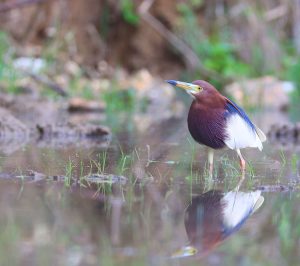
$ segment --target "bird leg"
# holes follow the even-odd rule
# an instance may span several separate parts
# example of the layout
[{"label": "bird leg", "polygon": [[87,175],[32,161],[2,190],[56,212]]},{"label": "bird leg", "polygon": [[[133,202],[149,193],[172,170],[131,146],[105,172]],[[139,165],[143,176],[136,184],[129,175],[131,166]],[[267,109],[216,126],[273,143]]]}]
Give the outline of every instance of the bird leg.
[{"label": "bird leg", "polygon": [[240,149],[238,149],[236,150],[240,160],[240,166],[243,174],[245,171],[246,167],[246,163],[240,151]]},{"label": "bird leg", "polygon": [[235,189],[234,190],[238,192],[241,186],[245,179],[245,171],[243,171],[238,183]]},{"label": "bird leg", "polygon": [[209,171],[209,175],[212,176],[213,174],[213,162],[214,150],[209,148],[208,151],[208,157]]}]

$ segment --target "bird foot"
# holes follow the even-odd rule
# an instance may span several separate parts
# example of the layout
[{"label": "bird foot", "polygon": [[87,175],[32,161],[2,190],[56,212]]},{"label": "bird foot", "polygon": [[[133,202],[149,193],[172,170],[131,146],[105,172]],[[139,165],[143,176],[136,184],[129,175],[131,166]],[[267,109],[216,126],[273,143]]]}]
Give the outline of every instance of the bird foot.
[{"label": "bird foot", "polygon": [[246,168],[246,164],[245,160],[241,158],[240,161],[240,165],[243,175],[245,172]]}]

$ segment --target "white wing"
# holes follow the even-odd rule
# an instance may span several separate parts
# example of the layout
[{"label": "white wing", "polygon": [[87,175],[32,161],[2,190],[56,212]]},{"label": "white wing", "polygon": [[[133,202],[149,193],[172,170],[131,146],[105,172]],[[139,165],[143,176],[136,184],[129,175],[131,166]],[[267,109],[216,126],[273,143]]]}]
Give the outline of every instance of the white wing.
[{"label": "white wing", "polygon": [[262,205],[264,199],[261,195],[261,191],[247,192],[239,192],[231,191],[226,193],[222,199],[222,203],[223,203],[225,207],[223,211],[223,219],[224,225],[228,228],[233,228],[235,227],[254,212]]},{"label": "white wing", "polygon": [[231,149],[239,149],[249,147],[257,147],[260,151],[263,148],[262,143],[266,138],[262,131],[258,128],[253,129],[237,112],[236,114],[232,114],[227,118],[226,125],[226,134],[227,138],[225,140],[225,144]]}]

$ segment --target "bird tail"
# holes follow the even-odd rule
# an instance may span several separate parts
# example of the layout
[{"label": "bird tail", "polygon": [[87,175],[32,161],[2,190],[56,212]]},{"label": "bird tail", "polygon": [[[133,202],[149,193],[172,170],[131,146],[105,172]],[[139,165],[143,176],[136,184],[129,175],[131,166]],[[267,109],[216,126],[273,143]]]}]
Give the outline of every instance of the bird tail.
[{"label": "bird tail", "polygon": [[265,135],[262,131],[263,130],[259,129],[255,124],[254,127],[255,125],[255,130],[261,142],[267,141],[265,140],[267,139]]}]

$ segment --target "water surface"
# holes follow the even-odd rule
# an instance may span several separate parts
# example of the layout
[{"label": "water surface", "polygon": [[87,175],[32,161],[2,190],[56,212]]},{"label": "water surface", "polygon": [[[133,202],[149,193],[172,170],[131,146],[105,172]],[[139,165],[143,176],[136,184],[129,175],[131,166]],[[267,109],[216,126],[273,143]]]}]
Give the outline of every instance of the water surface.
[{"label": "water surface", "polygon": [[[0,265],[297,265],[300,260],[299,163],[299,148],[291,146],[286,147],[269,143],[265,143],[263,153],[253,148],[243,152],[248,164],[246,178],[238,192],[251,193],[257,190],[265,200],[257,210],[228,229],[224,224],[224,213],[221,198],[234,192],[240,178],[238,159],[234,152],[225,150],[216,152],[213,178],[209,176],[206,169],[206,149],[194,143],[188,135],[184,119],[158,125],[148,131],[131,130],[127,128],[115,132],[111,141],[94,147],[71,147],[51,148],[31,143],[20,147],[10,154],[2,153],[0,164],[2,176],[1,180],[0,223]],[[122,183],[110,181],[86,182],[85,177],[94,173],[104,175],[111,174],[125,177],[127,181]],[[198,245],[193,256],[175,256],[177,251],[192,244]],[[32,179],[26,175],[29,169],[49,176],[49,178]]]}]

